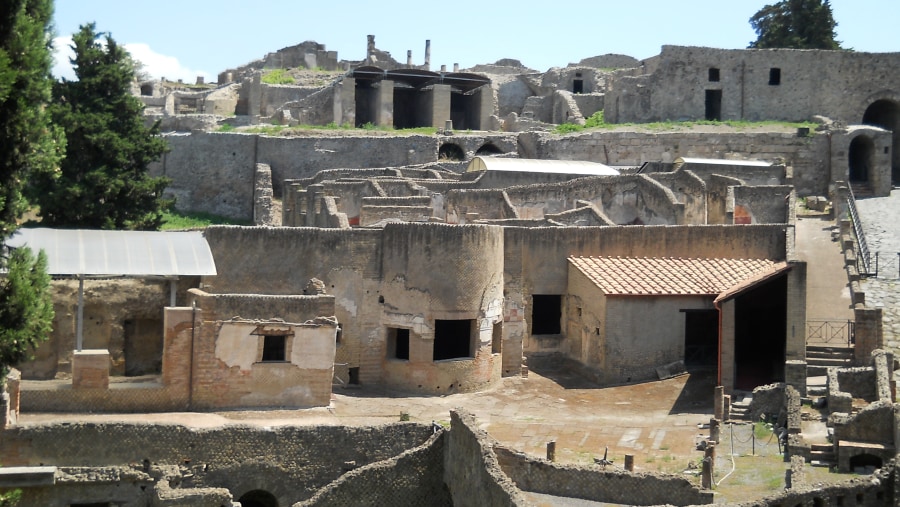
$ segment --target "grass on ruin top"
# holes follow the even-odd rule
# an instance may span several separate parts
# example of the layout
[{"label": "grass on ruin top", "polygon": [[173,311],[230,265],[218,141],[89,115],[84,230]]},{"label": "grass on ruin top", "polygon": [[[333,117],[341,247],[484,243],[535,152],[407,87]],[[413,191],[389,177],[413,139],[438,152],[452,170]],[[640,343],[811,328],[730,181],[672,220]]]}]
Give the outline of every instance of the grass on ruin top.
[{"label": "grass on ruin top", "polygon": [[589,130],[621,128],[625,127],[659,131],[690,129],[696,126],[727,126],[739,130],[747,130],[762,127],[783,127],[792,129],[801,128],[809,128],[811,133],[817,124],[809,122],[756,121],[758,122],[732,120],[724,121],[698,120],[694,121],[674,121],[643,123],[606,123],[602,111],[598,111],[585,120],[585,126],[567,123],[558,125],[553,131],[558,134],[564,134]]},{"label": "grass on ruin top", "polygon": [[393,127],[381,126],[377,126],[371,123],[367,123],[359,127],[346,124],[339,125],[333,122],[326,125],[298,125],[294,126],[278,125],[260,125],[249,127],[237,128],[229,124],[223,124],[218,129],[219,132],[239,132],[260,134],[272,136],[290,136],[294,133],[308,131],[345,131],[362,132],[366,131],[389,132],[401,135],[412,135],[416,134],[425,135],[436,135],[437,129],[433,127],[423,127],[403,129],[394,129]]},{"label": "grass on ruin top", "polygon": [[201,229],[205,228],[211,225],[249,225],[249,222],[232,219],[208,213],[183,213],[171,210],[163,213],[163,223],[160,230],[178,230]]}]

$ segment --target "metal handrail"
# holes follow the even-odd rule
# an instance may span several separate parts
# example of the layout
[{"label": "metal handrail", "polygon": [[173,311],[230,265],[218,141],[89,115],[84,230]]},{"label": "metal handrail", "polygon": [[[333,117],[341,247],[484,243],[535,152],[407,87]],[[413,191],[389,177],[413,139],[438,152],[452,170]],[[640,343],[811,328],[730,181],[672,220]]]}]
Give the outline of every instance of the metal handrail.
[{"label": "metal handrail", "polygon": [[851,220],[858,248],[857,264],[857,268],[861,275],[868,275],[873,274],[870,265],[870,255],[862,223],[856,207],[855,196],[853,192],[852,187],[848,185],[849,197],[847,201],[848,212]]}]

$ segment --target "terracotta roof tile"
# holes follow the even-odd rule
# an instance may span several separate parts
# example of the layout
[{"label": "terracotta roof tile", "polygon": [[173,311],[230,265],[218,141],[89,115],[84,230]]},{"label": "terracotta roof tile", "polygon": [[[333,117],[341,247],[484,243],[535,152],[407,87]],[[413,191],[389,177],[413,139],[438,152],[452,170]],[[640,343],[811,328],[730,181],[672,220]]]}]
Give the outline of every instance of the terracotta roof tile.
[{"label": "terracotta roof tile", "polygon": [[568,261],[608,295],[718,295],[743,282],[778,270],[780,265],[769,259],[671,258],[599,257],[570,257]]}]

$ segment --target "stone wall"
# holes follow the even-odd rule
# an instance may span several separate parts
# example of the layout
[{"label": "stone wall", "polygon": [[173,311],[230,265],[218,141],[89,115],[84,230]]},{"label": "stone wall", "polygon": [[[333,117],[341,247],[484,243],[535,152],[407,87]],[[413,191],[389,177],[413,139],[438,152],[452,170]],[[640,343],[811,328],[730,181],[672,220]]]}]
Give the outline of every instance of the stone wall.
[{"label": "stone wall", "polygon": [[[793,182],[799,195],[825,195],[830,178],[827,171],[831,164],[831,150],[828,136],[799,137],[793,133],[755,132],[688,132],[680,131],[646,132],[600,130],[561,136],[544,133],[520,133],[520,157],[527,158],[594,161],[610,165],[640,166],[643,162],[658,162],[671,163],[680,157],[773,161],[780,160],[793,168]],[[763,184],[773,184],[767,177]],[[705,175],[694,170],[703,180]]]},{"label": "stone wall", "polygon": [[[819,51],[786,49],[732,50],[697,47],[663,46],[657,64],[640,77],[619,77],[615,79],[607,95],[606,120],[615,123],[705,119],[706,90],[721,90],[721,120],[758,120],[805,121],[817,114],[825,114],[834,119],[850,123],[860,123],[866,108],[877,99],[897,99],[897,83],[900,79],[900,53],[867,53],[848,51]],[[711,80],[710,69],[718,69],[718,80]]]},{"label": "stone wall", "polygon": [[789,203],[794,189],[790,186],[735,186],[732,193],[734,197],[733,212],[733,223],[738,224],[784,224],[789,222]]},{"label": "stone wall", "polygon": [[212,428],[189,428],[178,425],[67,423],[20,427],[4,431],[0,460],[7,466],[44,465],[66,467],[105,467],[143,462],[154,466],[173,465],[181,467],[185,476],[191,475],[190,486],[227,488],[237,500],[246,492],[259,489],[271,492],[282,506],[310,498],[316,491],[332,482],[346,472],[348,464],[359,467],[387,460],[424,443],[432,436],[432,426],[404,423],[362,428],[322,426],[318,427],[285,427],[267,428],[244,426]]},{"label": "stone wall", "polygon": [[454,507],[503,507],[527,504],[524,496],[502,470],[494,450],[496,443],[488,434],[478,428],[477,422],[472,415],[460,409],[451,410],[451,429],[445,450],[444,473],[444,480],[450,491]]},{"label": "stone wall", "polygon": [[408,505],[449,506],[453,505],[447,488],[443,481],[444,473],[444,457],[447,435],[442,429],[420,446],[406,451],[395,457],[362,466],[350,471],[319,491],[308,500],[298,503],[293,507],[343,507],[379,505]]},{"label": "stone wall", "polygon": [[493,451],[503,472],[511,479],[520,490],[564,497],[587,499],[595,502],[634,505],[668,505],[679,506],[713,504],[713,492],[700,490],[688,480],[672,475],[627,472],[622,470],[603,470],[596,466],[562,465],[514,451],[501,446],[494,446]]}]

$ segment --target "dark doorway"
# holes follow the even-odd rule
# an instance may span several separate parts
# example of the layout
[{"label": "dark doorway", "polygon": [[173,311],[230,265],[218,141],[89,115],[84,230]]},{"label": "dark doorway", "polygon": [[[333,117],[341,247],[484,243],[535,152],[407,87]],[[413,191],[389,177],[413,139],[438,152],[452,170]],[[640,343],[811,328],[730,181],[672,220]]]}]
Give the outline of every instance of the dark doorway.
[{"label": "dark doorway", "polygon": [[872,467],[876,469],[880,468],[884,465],[882,459],[872,454],[860,454],[850,457],[849,464],[851,470],[858,468]]},{"label": "dark doorway", "polygon": [[718,310],[685,310],[685,366],[690,369],[697,368],[715,367],[718,363]]},{"label": "dark doorway", "polygon": [[278,507],[278,502],[276,497],[267,491],[263,490],[253,490],[246,493],[240,497],[239,501],[242,507]]},{"label": "dark doorway", "polygon": [[896,183],[900,181],[900,154],[897,149],[900,144],[900,106],[897,102],[889,100],[878,100],[868,107],[863,116],[862,123],[880,127],[892,131],[892,142],[893,150],[891,159],[892,175],[892,181]]},{"label": "dark doorway", "polygon": [[355,119],[356,127],[361,127],[367,124],[375,124],[376,118],[375,110],[377,101],[377,90],[372,81],[357,80],[355,90]]},{"label": "dark doorway", "polygon": [[773,280],[737,296],[735,303],[735,389],[750,390],[758,386],[784,380],[784,366],[786,354],[787,276],[781,276]]},{"label": "dark doorway", "polygon": [[401,86],[395,82],[393,97],[393,126],[397,129],[405,129],[429,126],[431,124],[424,124],[419,117],[422,110],[419,101],[423,96],[422,92],[415,89]]},{"label": "dark doorway", "polygon": [[532,300],[533,304],[532,309],[532,335],[555,335],[561,333],[561,303],[562,299],[560,295],[533,295]]},{"label": "dark doorway", "polygon": [[433,356],[434,361],[463,358],[469,358],[473,357],[472,350],[472,340],[473,320],[435,320],[435,334]]},{"label": "dark doorway", "polygon": [[705,119],[711,121],[720,121],[722,116],[721,113],[722,90],[706,90],[705,101]]},{"label": "dark doorway", "polygon": [[161,369],[163,349],[162,321],[154,319],[130,319],[123,322],[125,369],[125,376],[137,376],[161,373]]},{"label": "dark doorway", "polygon": [[849,149],[849,180],[855,182],[865,182],[869,180],[870,171],[873,166],[874,142],[867,136],[861,135],[856,137],[851,141]]},{"label": "dark doorway", "polygon": [[474,105],[475,104],[474,95],[455,92],[450,95],[451,101],[451,118],[453,129],[458,130],[476,130],[480,128]]},{"label": "dark doorway", "polygon": [[492,331],[492,354],[498,354],[502,352],[502,321],[493,324]]},{"label": "dark doorway", "polygon": [[409,329],[399,328],[388,328],[387,341],[388,350],[387,355],[388,358],[404,360],[409,360]]},{"label": "dark doorway", "polygon": [[581,79],[577,79],[573,80],[573,93],[578,94],[584,93],[583,92],[583,80]]}]

